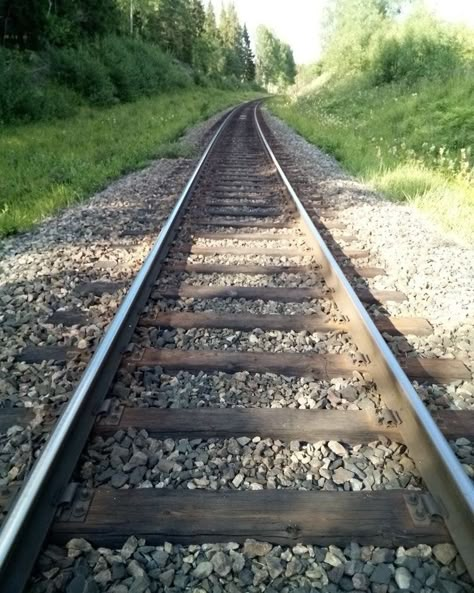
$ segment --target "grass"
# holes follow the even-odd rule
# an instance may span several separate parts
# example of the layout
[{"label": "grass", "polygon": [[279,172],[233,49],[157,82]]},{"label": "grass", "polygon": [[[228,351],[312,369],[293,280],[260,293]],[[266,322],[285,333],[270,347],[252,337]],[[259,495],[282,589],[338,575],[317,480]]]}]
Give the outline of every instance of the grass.
[{"label": "grass", "polygon": [[80,113],[66,120],[4,127],[0,129],[0,237],[25,230],[58,210],[90,195],[121,175],[145,166],[150,160],[161,156],[174,157],[182,155],[189,156],[189,149],[175,142],[186,128],[220,110],[246,99],[254,98],[256,93],[199,88],[195,87],[108,108],[83,108]]},{"label": "grass", "polygon": [[320,87],[293,97],[271,99],[270,106],[274,113],[284,119],[305,138],[337,158],[347,170],[382,193],[389,199],[413,204],[424,211],[445,229],[467,242],[474,242],[474,211],[473,164],[471,150],[474,140],[474,76],[468,73],[463,76],[452,76],[448,81],[422,80],[414,86],[392,85],[373,87],[364,86],[361,82],[327,83]]}]

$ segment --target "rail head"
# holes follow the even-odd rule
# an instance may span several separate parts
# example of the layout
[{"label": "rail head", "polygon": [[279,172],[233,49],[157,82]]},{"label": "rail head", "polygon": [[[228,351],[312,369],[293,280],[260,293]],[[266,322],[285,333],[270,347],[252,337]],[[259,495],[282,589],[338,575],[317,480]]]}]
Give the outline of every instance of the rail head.
[{"label": "rail head", "polygon": [[150,293],[184,210],[194,187],[211,153],[229,122],[248,103],[243,103],[230,111],[211,139],[142,266],[132,283],[113,320],[91,359],[79,383],[29,475],[18,494],[3,523],[0,533],[0,590],[11,593],[21,593],[24,589],[37,556],[55,515],[58,501],[70,478],[91,430],[97,414],[120,363],[122,352],[135,328],[140,310]]},{"label": "rail head", "polygon": [[300,217],[303,228],[317,251],[325,280],[334,293],[334,299],[344,315],[348,317],[349,329],[370,359],[370,370],[386,404],[398,413],[401,422],[398,428],[431,494],[435,499],[452,538],[462,556],[470,575],[474,580],[474,487],[451,448],[369,315],[314,224],[279,163],[261,127],[258,116],[259,104],[255,104],[254,118],[258,133],[265,149],[293,202]]}]

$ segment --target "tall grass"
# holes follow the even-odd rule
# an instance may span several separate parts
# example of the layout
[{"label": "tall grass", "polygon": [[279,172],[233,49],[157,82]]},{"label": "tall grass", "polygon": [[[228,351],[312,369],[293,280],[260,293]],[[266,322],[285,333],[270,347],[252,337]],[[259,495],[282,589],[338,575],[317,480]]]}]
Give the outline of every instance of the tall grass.
[{"label": "tall grass", "polygon": [[[372,32],[363,57],[357,60],[352,56],[352,64],[357,63],[357,69],[347,72],[347,64],[341,64],[341,71],[328,71],[320,64],[321,75],[308,82],[305,71],[305,87],[296,87],[293,96],[271,100],[271,108],[307,139],[336,157],[348,170],[384,193],[389,199],[410,202],[421,208],[445,228],[468,240],[474,240],[474,161],[472,152],[474,141],[474,34],[468,30],[440,23],[426,13],[417,13],[404,22],[387,21],[381,30]],[[333,52],[330,65],[336,64]],[[363,51],[357,45],[354,51]]]},{"label": "tall grass", "polygon": [[421,208],[445,228],[458,234],[468,240],[474,240],[474,202],[472,145],[474,140],[473,116],[474,76],[452,77],[450,84],[441,84],[437,81],[424,81],[415,87],[388,85],[377,88],[364,88],[346,83],[297,99],[278,98],[271,101],[271,108],[308,140],[334,156],[351,172],[393,200],[410,202]]},{"label": "tall grass", "polygon": [[194,88],[165,93],[157,97],[140,99],[134,103],[121,104],[108,108],[83,107],[78,114],[68,119],[4,127],[0,139],[0,237],[23,230],[60,208],[89,195],[120,175],[145,165],[151,158],[179,154],[182,149],[173,144],[187,127],[217,111],[247,98],[255,97],[255,93]]}]

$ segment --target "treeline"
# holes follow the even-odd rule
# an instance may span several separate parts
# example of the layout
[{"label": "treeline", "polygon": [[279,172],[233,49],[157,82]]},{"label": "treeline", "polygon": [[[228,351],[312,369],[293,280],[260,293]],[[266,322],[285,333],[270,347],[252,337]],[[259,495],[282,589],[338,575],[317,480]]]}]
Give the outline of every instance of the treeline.
[{"label": "treeline", "polygon": [[[437,20],[420,2],[413,8],[410,0],[330,0],[327,6],[324,30],[325,34],[323,55],[318,71],[340,76],[356,76],[373,85],[401,82],[411,84],[423,78],[445,78],[467,68],[471,73],[474,65],[474,39],[471,31],[465,27]],[[402,11],[409,16],[401,17]]]},{"label": "treeline", "polygon": [[206,8],[201,0],[64,0],[0,0],[0,123],[21,119],[38,119],[70,115],[83,102],[96,105],[107,105],[123,101],[129,101],[164,90],[197,84],[231,88],[254,83],[256,70],[247,29],[239,20],[234,5],[224,6],[217,20],[211,2]]}]

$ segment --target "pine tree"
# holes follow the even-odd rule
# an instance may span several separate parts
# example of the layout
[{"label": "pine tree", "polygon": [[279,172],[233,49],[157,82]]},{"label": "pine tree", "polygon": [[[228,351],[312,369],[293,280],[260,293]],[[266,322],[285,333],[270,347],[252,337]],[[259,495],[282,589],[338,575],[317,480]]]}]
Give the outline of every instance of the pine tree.
[{"label": "pine tree", "polygon": [[256,74],[256,68],[254,59],[254,55],[251,48],[249,34],[246,26],[244,23],[242,34],[242,39],[244,62],[245,65],[244,70],[244,79],[249,82],[254,81]]},{"label": "pine tree", "polygon": [[219,27],[219,31],[224,55],[224,74],[235,77],[239,80],[243,80],[244,76],[245,66],[242,42],[242,30],[234,4],[222,8]]}]

